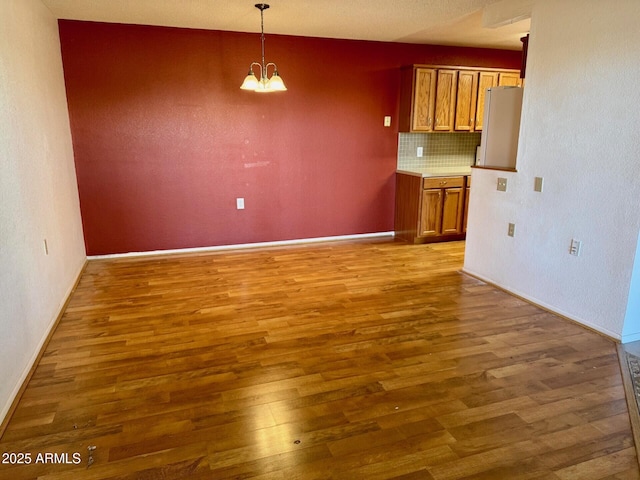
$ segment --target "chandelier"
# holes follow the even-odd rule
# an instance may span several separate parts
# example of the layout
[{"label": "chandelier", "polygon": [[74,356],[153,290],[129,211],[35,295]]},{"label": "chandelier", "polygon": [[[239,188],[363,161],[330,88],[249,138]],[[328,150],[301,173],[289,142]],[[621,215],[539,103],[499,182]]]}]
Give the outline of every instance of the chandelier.
[{"label": "chandelier", "polygon": [[[250,64],[249,71],[240,88],[244,90],[252,90],[256,92],[261,92],[266,93],[278,91],[286,91],[287,89],[278,73],[277,67],[274,62],[265,63],[265,49],[264,22],[263,18],[265,10],[269,8],[268,4],[261,3],[254,6],[261,11],[261,42],[262,52],[261,63],[253,62]],[[258,66],[260,69],[260,77],[259,81],[254,72],[253,66]],[[273,66],[273,72],[270,78],[268,76],[268,67]]]}]

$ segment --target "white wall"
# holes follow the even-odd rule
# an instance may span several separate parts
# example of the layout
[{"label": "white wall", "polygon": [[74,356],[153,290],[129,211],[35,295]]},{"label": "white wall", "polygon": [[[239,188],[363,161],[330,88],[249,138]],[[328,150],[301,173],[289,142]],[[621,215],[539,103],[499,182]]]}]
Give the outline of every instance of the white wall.
[{"label": "white wall", "polygon": [[[86,260],[83,238],[62,67],[57,21],[39,0],[1,0],[0,5],[0,421],[4,418],[14,397],[21,385]],[[48,241],[49,254],[45,255],[44,238]]]},{"label": "white wall", "polygon": [[[474,169],[464,270],[623,341],[640,340],[640,320],[632,327],[627,314],[640,222],[640,108],[640,28],[640,2],[636,0],[565,0],[536,2],[533,7],[525,93],[516,174]],[[568,254],[571,238],[582,240],[582,256],[575,257]],[[508,177],[508,192],[496,192],[496,177]],[[533,192],[535,176],[544,177],[544,193]],[[508,222],[516,223],[516,236],[511,238],[506,235]]]}]

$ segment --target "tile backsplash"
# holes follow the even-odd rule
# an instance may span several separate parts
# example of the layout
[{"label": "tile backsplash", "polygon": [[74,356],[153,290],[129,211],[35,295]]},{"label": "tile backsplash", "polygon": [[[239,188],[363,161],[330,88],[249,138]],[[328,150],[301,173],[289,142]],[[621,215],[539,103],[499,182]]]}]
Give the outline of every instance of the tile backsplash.
[{"label": "tile backsplash", "polygon": [[[469,166],[474,164],[476,152],[476,148],[480,143],[481,133],[399,133],[397,168],[401,170],[437,167],[446,167]],[[417,147],[423,147],[423,157],[417,157]]]}]

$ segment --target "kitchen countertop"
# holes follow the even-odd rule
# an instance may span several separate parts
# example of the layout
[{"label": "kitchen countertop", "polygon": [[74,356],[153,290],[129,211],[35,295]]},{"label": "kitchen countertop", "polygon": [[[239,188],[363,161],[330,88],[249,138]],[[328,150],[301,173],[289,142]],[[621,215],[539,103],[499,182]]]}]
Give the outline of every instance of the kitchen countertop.
[{"label": "kitchen countertop", "polygon": [[415,176],[426,177],[457,176],[465,176],[471,174],[471,166],[461,166],[459,167],[435,167],[418,169],[404,170],[396,170],[397,173]]}]

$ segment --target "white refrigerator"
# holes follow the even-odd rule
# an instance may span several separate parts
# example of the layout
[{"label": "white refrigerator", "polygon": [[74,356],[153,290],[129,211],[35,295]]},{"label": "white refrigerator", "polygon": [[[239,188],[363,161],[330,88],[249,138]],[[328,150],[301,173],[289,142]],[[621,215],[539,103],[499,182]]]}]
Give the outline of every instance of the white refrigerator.
[{"label": "white refrigerator", "polygon": [[519,87],[492,87],[487,90],[485,98],[484,113],[479,157],[477,165],[481,166],[508,169],[515,169],[523,94],[523,89]]}]

